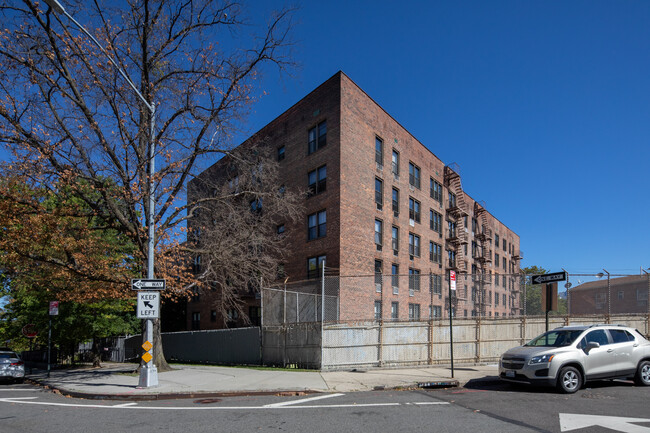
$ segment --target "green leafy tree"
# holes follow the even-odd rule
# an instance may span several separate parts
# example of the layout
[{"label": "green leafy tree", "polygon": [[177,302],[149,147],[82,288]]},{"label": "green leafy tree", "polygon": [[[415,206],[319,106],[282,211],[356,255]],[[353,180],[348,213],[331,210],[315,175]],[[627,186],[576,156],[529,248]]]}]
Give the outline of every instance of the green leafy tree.
[{"label": "green leafy tree", "polygon": [[116,230],[110,220],[92,213],[83,198],[76,194],[77,189],[93,190],[82,180],[73,189],[66,184],[57,188],[31,188],[17,177],[0,182],[0,225],[4,228],[0,234],[0,267],[3,277],[3,292],[6,303],[2,319],[3,338],[27,345],[19,331],[27,324],[32,324],[40,331],[39,344],[48,320],[48,302],[54,300],[63,301],[59,317],[55,320],[57,340],[64,347],[92,339],[134,331],[133,295],[127,288],[127,280],[139,271],[140,262],[134,259],[135,247],[128,237]]},{"label": "green leafy tree", "polygon": [[[533,285],[529,279],[527,279],[525,289],[526,315],[545,315],[545,310],[542,304],[542,295],[543,285]],[[522,269],[523,273],[528,276],[533,275],[539,275],[549,273],[546,269],[536,266],[530,266]],[[558,310],[550,312],[551,315],[567,315],[567,303],[566,299],[558,299]]]}]

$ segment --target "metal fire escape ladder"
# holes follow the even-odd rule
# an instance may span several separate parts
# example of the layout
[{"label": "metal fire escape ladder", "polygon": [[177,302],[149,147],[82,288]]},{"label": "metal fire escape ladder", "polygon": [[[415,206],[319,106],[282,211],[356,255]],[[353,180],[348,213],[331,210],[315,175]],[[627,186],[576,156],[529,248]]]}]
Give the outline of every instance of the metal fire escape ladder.
[{"label": "metal fire escape ladder", "polygon": [[456,230],[447,232],[447,243],[455,253],[456,258],[455,263],[450,263],[449,269],[453,269],[460,274],[467,274],[467,263],[464,251],[464,247],[468,244],[468,231],[464,224],[464,218],[468,215],[465,195],[462,186],[459,166],[455,162],[444,167],[444,182],[449,192],[455,195],[455,203],[449,203],[447,210],[447,220],[455,224]]},{"label": "metal fire escape ladder", "polygon": [[480,286],[478,298],[479,308],[479,316],[485,316],[485,308],[487,304],[485,295],[491,283],[491,276],[488,269],[489,263],[492,263],[492,251],[490,247],[492,238],[492,232],[488,224],[487,210],[484,203],[474,202],[474,213],[480,225],[478,232],[475,237],[479,242],[478,255],[476,258],[480,265],[480,269],[479,282]]}]

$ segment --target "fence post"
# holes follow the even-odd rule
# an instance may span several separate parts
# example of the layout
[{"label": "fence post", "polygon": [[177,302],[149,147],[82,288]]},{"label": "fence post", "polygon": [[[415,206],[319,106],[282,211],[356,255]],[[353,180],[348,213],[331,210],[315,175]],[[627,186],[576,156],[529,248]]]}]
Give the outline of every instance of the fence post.
[{"label": "fence post", "polygon": [[520,345],[524,345],[525,344],[526,336],[526,330],[525,332],[526,324],[526,316],[522,316],[521,318],[520,331]]},{"label": "fence post", "polygon": [[481,355],[480,357],[481,349],[481,317],[480,313],[477,317],[476,324],[476,328],[475,332],[476,338],[475,352],[476,350],[475,359],[478,364],[480,361]]},{"label": "fence post", "polygon": [[650,275],[647,271],[642,269],[646,276],[648,284],[648,297],[647,302],[646,321],[646,335],[650,335]]}]

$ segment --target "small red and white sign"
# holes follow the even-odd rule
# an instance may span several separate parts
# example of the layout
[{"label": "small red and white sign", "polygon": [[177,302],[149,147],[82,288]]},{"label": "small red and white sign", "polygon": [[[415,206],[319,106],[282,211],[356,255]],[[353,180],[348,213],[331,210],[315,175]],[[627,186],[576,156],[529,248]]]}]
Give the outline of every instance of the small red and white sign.
[{"label": "small red and white sign", "polygon": [[450,272],[450,289],[455,291],[456,289],[456,271],[452,270]]},{"label": "small red and white sign", "polygon": [[49,306],[49,314],[50,316],[55,315],[59,315],[59,301],[50,301]]}]

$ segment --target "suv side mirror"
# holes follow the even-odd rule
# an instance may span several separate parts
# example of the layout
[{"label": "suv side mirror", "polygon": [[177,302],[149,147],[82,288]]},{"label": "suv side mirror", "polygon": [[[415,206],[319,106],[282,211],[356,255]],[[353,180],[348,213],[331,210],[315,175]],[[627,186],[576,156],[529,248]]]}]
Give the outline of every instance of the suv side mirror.
[{"label": "suv side mirror", "polygon": [[601,347],[599,346],[601,345],[597,342],[589,342],[586,347],[586,351],[588,352],[593,349]]}]

